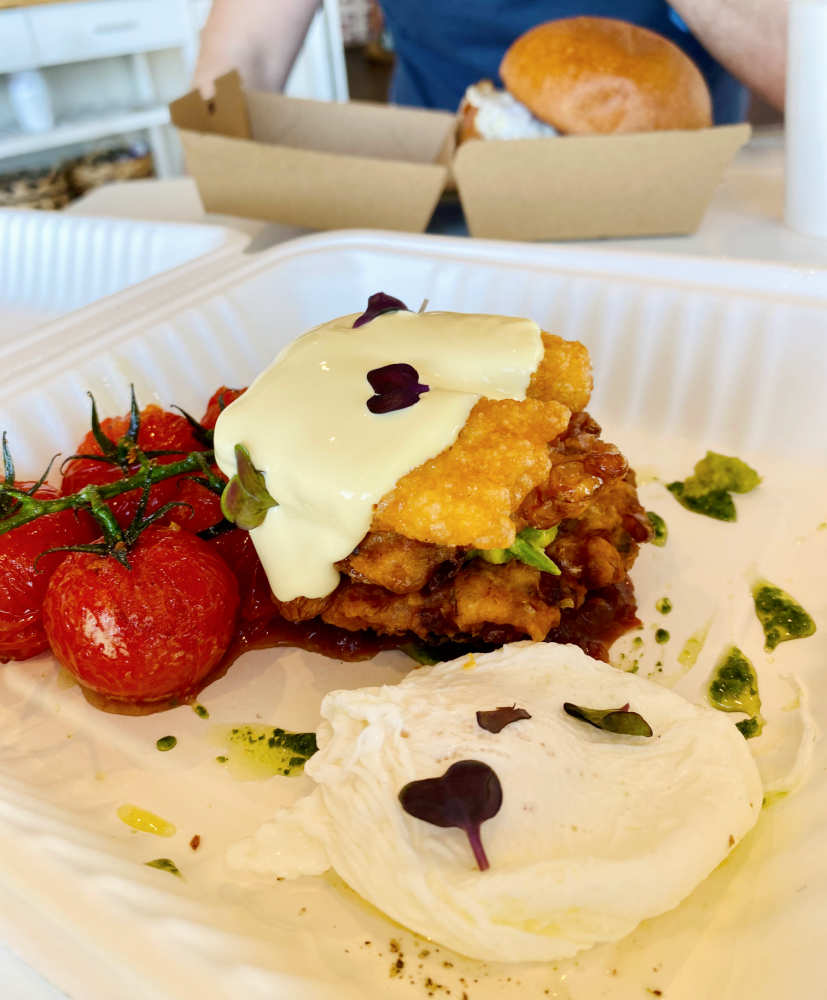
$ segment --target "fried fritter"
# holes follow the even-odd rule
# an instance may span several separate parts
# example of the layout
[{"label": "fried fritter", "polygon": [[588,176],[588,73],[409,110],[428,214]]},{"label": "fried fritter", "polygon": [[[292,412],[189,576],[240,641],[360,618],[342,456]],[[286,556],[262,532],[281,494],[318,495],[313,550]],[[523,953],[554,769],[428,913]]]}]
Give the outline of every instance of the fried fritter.
[{"label": "fried fritter", "polygon": [[585,346],[576,341],[568,341],[558,336],[543,332],[542,337],[545,348],[545,354],[537,370],[532,376],[526,395],[530,398],[560,402],[573,413],[584,411],[589,402],[593,386],[589,353]]},{"label": "fried fritter", "polygon": [[378,503],[371,531],[393,531],[410,539],[442,545],[467,546],[483,549],[506,548],[514,542],[516,529],[512,514],[532,489],[547,480],[551,463],[547,444],[566,430],[571,413],[560,402],[536,400],[491,400],[483,398],[476,403],[454,445],[406,475]]},{"label": "fried fritter", "polygon": [[453,547],[442,546],[416,541],[395,532],[370,532],[348,558],[336,564],[336,568],[346,573],[355,581],[377,584],[396,594],[407,594],[419,591],[428,583],[437,567],[446,562],[460,569],[463,559],[462,552]]},{"label": "fried fritter", "polygon": [[[579,641],[595,655],[606,656],[605,643],[577,636],[620,634],[637,622],[628,574],[641,544],[652,538],[652,529],[637,496],[633,474],[617,448],[600,440],[600,428],[585,412],[573,415],[562,433],[543,447],[547,460],[545,481],[531,489],[509,521],[513,528],[558,526],[558,534],[546,551],[562,571],[558,577],[516,561],[495,565],[478,558],[468,559],[468,548],[417,540],[389,530],[370,531],[349,557],[336,565],[343,574],[341,584],[331,596],[315,602],[301,598],[278,606],[281,614],[293,622],[319,617],[326,623],[353,632],[371,629],[383,636],[418,636],[426,645],[446,641],[499,644],[526,637],[539,641],[552,634],[560,641]],[[466,458],[474,453],[474,437],[460,449]],[[455,502],[458,492],[447,492]],[[583,630],[578,624],[582,608]]]},{"label": "fried fritter", "polygon": [[487,633],[492,625],[509,626],[516,637],[527,635],[540,642],[560,620],[560,609],[544,600],[542,573],[515,560],[503,566],[494,566],[475,558],[451,580],[432,590],[402,595],[393,594],[378,586],[345,579],[322,614],[323,621],[352,631],[371,628],[380,633],[403,635],[410,631],[425,639],[434,636],[478,635]]},{"label": "fried fritter", "polygon": [[271,593],[271,599],[279,614],[288,621],[295,622],[307,621],[322,614],[332,603],[333,595],[317,599],[311,599],[303,597],[299,597],[287,602],[280,601]]},{"label": "fried fritter", "polygon": [[512,626],[536,641],[542,641],[552,627],[560,622],[560,609],[543,601],[541,586],[541,571],[515,560],[499,567],[476,558],[453,582],[456,606],[456,622],[460,631],[474,635],[487,623]]},{"label": "fried fritter", "polygon": [[551,469],[548,478],[526,496],[516,516],[519,523],[542,529],[553,527],[565,519],[578,517],[593,504],[602,492],[612,483],[623,479],[628,471],[627,461],[615,446],[599,439],[601,428],[588,414],[574,414],[566,431],[550,448]]}]

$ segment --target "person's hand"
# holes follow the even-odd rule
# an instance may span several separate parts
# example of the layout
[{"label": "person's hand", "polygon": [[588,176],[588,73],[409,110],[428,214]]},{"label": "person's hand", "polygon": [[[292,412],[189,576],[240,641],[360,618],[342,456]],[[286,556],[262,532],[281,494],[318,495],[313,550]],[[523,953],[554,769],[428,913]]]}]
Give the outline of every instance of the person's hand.
[{"label": "person's hand", "polygon": [[203,32],[193,83],[206,100],[214,96],[214,80],[235,68],[240,72],[244,86],[249,90],[281,91],[290,73],[320,0],[215,0]]}]

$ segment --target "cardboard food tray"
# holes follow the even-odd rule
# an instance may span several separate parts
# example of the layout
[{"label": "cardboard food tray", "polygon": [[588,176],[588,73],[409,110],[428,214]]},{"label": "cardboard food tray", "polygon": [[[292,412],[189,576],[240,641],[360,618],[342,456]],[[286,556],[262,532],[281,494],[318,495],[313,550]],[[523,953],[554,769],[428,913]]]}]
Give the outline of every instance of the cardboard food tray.
[{"label": "cardboard food tray", "polygon": [[[41,363],[1,378],[0,415],[22,473],[35,475],[57,449],[69,454],[88,427],[86,389],[94,390],[102,416],[126,412],[131,381],[142,403],[176,403],[197,414],[216,385],[245,385],[293,336],[335,315],[358,311],[377,289],[436,308],[531,315],[547,330],[584,341],[593,356],[596,387],[590,410],[637,468],[643,503],[666,518],[670,533],[666,548],[645,547],[633,571],[644,629],[615,646],[612,658],[635,655],[645,677],[662,661],[676,690],[697,702],[722,645],[735,641],[756,664],[768,726],[754,750],[768,781],[785,774],[811,738],[802,707],[821,731],[827,723],[827,532],[819,532],[827,489],[827,447],[821,429],[827,420],[827,272],[557,248],[521,247],[424,237],[345,233],[310,237],[270,250],[169,299],[147,286],[147,310],[130,318],[109,305],[114,321],[89,337],[83,315],[54,331]],[[300,731],[316,728],[321,697],[330,689],[397,682],[412,666],[401,652],[352,665],[286,649],[248,653],[200,697],[211,717],[203,721],[188,706],[138,719],[93,710],[47,655],[0,669],[0,937],[75,1000],[374,1000],[443,994],[489,1000],[519,992],[527,1000],[630,1000],[659,993],[670,1000],[820,999],[827,968],[823,914],[827,901],[827,748],[819,738],[802,790],[764,809],[756,829],[678,909],[644,924],[631,936],[561,963],[499,966],[465,960],[389,922],[333,877],[264,884],[235,879],[223,866],[225,848],[310,787],[308,777],[238,783],[217,762],[210,726],[260,721]],[[661,483],[685,475],[707,448],[742,456],[765,476],[759,491],[738,499],[739,523],[717,523],[680,509]],[[748,573],[759,572],[790,589],[816,619],[817,635],[766,654],[747,588]],[[130,831],[114,813],[128,801],[173,821],[179,831],[169,840]],[[694,668],[675,681],[679,653],[687,637],[711,620],[708,640]],[[667,647],[654,644],[655,601],[668,592],[673,604]],[[186,881],[144,866],[158,856],[174,859]],[[154,741],[171,733],[179,739],[174,752],[158,754]],[[388,975],[403,953],[406,976]],[[197,854],[188,845],[195,833],[203,838]]]},{"label": "cardboard food tray", "polygon": [[232,214],[318,229],[357,227],[423,232],[445,186],[454,142],[454,118],[448,114],[360,102],[339,104],[243,92],[236,72],[217,80],[215,98],[205,103],[196,91],[170,105],[172,122],[179,127],[189,171],[197,182],[207,212]]},{"label": "cardboard food tray", "polygon": [[206,209],[318,229],[361,227],[420,232],[426,228],[442,190],[456,185],[472,237],[519,240],[559,240],[694,233],[726,166],[751,135],[748,124],[695,130],[606,136],[571,136],[528,140],[464,142],[454,154],[456,117],[442,112],[358,102],[335,104],[244,92],[236,72],[217,80],[215,99],[206,102],[194,91],[171,105],[172,122],[180,128],[190,173],[196,178]]}]

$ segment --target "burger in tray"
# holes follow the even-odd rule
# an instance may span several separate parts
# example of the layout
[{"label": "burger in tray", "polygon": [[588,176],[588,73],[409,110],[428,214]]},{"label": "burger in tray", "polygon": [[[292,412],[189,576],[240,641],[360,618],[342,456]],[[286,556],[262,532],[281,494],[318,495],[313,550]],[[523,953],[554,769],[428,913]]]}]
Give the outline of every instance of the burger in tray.
[{"label": "burger in tray", "polygon": [[505,89],[500,90],[488,79],[469,86],[459,108],[459,142],[474,139],[521,139],[573,135],[607,134],[707,128],[712,125],[712,105],[709,91],[701,71],[678,46],[653,31],[619,20],[585,16],[546,22],[521,35],[506,52],[499,69]]}]

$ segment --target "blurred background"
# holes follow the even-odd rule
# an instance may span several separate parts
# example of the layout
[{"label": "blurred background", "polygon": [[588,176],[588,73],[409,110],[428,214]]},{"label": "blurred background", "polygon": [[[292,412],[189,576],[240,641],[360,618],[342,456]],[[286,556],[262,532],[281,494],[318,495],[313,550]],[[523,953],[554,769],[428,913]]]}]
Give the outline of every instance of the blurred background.
[{"label": "blurred background", "polygon": [[[168,103],[189,90],[201,31],[209,13],[212,0],[0,0],[0,206],[57,209],[94,187],[107,182],[152,176],[173,177],[183,174],[182,152],[169,122]],[[393,68],[393,40],[385,29],[378,0],[323,0],[286,88],[290,96],[340,101],[349,99],[385,101]],[[749,119],[758,127],[778,127],[783,117],[754,97]]]}]

